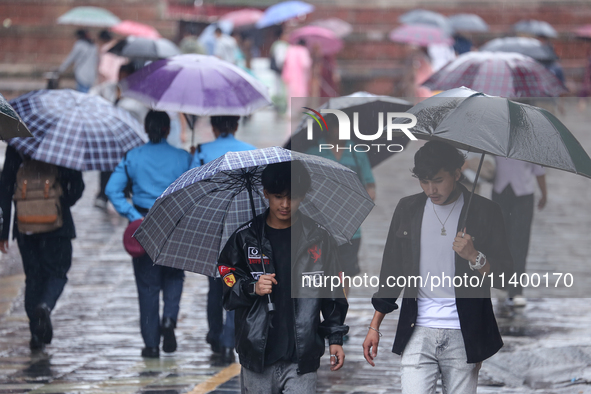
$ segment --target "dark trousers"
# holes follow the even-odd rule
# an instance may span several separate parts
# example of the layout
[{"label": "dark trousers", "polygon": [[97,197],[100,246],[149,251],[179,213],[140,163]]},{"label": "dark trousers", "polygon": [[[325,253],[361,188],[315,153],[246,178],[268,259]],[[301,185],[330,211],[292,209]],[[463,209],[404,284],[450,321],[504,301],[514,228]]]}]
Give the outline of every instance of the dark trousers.
[{"label": "dark trousers", "polygon": [[184,278],[184,271],[182,270],[156,265],[152,261],[149,256],[146,254],[139,258],[134,258],[133,263],[138,295],[140,314],[140,323],[141,333],[146,347],[151,347],[155,348],[159,347],[160,341],[160,330],[159,303],[160,291],[162,291],[164,304],[163,311],[163,318],[170,318],[176,322],[178,316]]},{"label": "dark trousers", "polygon": [[223,313],[224,313],[222,300],[223,292],[223,284],[221,278],[216,278],[208,277],[209,281],[209,289],[207,303],[207,315],[209,330],[207,336],[210,343],[228,348],[235,348],[234,325],[234,311],[227,311],[225,324]]},{"label": "dark trousers", "polygon": [[108,201],[108,198],[105,193],[106,186],[110,178],[110,177],[113,172],[111,171],[101,171],[100,174],[99,191],[96,197],[105,201]]},{"label": "dark trousers", "polygon": [[28,235],[18,234],[17,241],[22,259],[25,276],[25,309],[30,322],[30,328],[32,333],[31,324],[35,307],[44,302],[52,311],[67,282],[67,274],[71,266],[72,258],[72,246],[71,239],[67,237],[48,236],[41,234]]},{"label": "dark trousers", "polygon": [[[520,274],[525,273],[526,261],[529,247],[532,219],[533,221],[534,203],[534,195],[516,196],[510,184],[499,195],[493,191],[492,200],[500,205],[503,215],[510,251],[513,259],[515,272],[517,275],[517,282],[519,283]],[[519,285],[516,287],[510,285],[508,292],[509,297],[522,294],[523,288]]]}]

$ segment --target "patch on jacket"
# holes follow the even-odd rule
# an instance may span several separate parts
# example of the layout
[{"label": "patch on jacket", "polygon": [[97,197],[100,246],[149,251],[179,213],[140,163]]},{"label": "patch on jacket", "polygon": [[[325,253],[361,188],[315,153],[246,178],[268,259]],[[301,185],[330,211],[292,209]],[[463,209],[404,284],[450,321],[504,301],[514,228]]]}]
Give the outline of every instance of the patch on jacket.
[{"label": "patch on jacket", "polygon": [[[260,264],[261,262],[261,255],[259,249],[255,247],[248,247],[248,260],[249,264]],[[263,259],[265,264],[269,264],[270,262],[270,258],[266,256],[265,255]]]},{"label": "patch on jacket", "polygon": [[233,287],[235,285],[236,281],[234,274],[230,273],[226,275],[223,278],[224,283],[229,287]]},{"label": "patch on jacket", "polygon": [[319,249],[318,245],[315,245],[307,250],[310,256],[313,260],[313,263],[316,263],[321,256],[322,253],[320,247]]},{"label": "patch on jacket", "polygon": [[222,265],[217,267],[221,277],[223,277],[228,274],[235,270],[235,268],[230,267]]},{"label": "patch on jacket", "polygon": [[251,272],[251,274],[254,280],[257,281],[258,281],[259,277],[262,275],[264,275],[264,272],[253,272],[255,271]]}]

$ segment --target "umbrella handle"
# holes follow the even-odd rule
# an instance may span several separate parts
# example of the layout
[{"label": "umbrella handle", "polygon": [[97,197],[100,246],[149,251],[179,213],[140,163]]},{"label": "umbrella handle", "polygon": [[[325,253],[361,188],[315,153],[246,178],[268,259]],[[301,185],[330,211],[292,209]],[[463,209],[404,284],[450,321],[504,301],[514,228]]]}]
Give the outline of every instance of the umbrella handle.
[{"label": "umbrella handle", "polygon": [[[466,224],[472,199],[473,195],[474,195],[482,165],[484,160],[485,155],[484,151],[482,154],[473,184],[465,215],[463,219],[462,224],[460,227],[465,232]],[[462,236],[463,237],[465,233],[463,233]]]}]

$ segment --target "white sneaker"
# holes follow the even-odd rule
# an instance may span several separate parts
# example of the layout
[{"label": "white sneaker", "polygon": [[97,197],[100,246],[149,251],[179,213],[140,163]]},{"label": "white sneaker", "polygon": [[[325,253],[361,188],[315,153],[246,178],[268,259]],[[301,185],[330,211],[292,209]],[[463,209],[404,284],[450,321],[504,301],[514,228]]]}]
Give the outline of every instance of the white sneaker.
[{"label": "white sneaker", "polygon": [[527,299],[524,296],[520,295],[515,295],[517,296],[513,297],[513,305],[516,307],[525,307],[527,303]]}]

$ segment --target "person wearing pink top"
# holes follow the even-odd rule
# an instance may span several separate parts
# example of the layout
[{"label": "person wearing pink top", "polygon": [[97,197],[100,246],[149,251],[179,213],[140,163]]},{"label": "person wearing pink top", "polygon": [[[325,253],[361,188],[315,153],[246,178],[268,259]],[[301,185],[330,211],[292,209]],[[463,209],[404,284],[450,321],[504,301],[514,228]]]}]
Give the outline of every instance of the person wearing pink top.
[{"label": "person wearing pink top", "polygon": [[304,40],[300,40],[297,45],[290,45],[287,49],[282,71],[282,78],[287,88],[287,94],[288,108],[291,108],[291,97],[307,97],[309,93],[310,76],[311,72],[312,62],[311,56],[306,46]]},{"label": "person wearing pink top", "polygon": [[[537,183],[542,195],[537,205],[540,210],[544,208],[547,200],[547,193],[544,168],[538,165],[521,161],[499,157],[495,157],[496,165],[496,170],[493,188],[492,200],[500,205],[503,214],[510,250],[513,258],[515,272],[517,276],[517,284],[521,274],[525,273],[526,260],[528,252],[534,209],[534,191]],[[526,306],[526,300],[522,295],[523,289],[519,286],[510,286],[508,291],[507,306]]]}]

